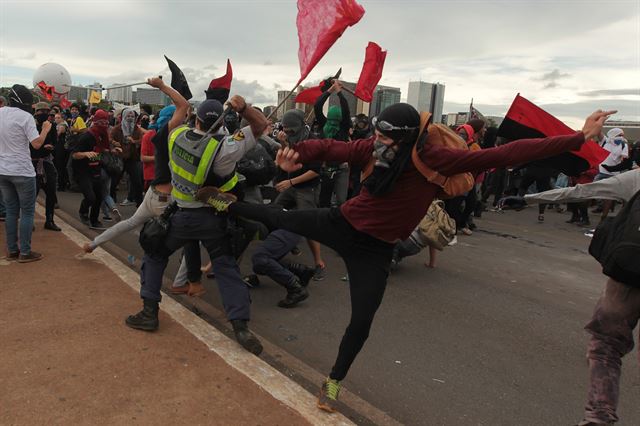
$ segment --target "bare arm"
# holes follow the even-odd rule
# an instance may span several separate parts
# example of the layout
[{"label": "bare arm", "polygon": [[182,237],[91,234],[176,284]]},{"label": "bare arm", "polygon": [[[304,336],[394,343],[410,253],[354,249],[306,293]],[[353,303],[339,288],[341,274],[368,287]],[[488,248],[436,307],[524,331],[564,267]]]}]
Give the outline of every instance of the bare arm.
[{"label": "bare arm", "polygon": [[227,102],[232,108],[232,109],[242,115],[242,118],[246,119],[251,128],[251,131],[255,139],[259,138],[267,127],[268,123],[266,117],[259,111],[249,106],[241,96],[235,95]]},{"label": "bare arm", "polygon": [[52,127],[52,125],[49,121],[45,121],[42,125],[42,128],[40,133],[38,137],[30,142],[33,148],[37,150],[41,148],[45,141],[48,134]]}]

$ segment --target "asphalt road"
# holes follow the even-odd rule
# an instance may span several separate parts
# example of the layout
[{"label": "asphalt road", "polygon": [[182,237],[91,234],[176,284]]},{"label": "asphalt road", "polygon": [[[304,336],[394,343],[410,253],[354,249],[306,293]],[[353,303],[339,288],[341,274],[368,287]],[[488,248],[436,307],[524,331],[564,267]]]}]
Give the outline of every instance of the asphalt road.
[{"label": "asphalt road", "polygon": [[[564,223],[568,215],[549,211],[543,224],[536,223],[537,209],[529,208],[522,212],[486,213],[477,222],[479,230],[469,237],[460,236],[458,244],[439,254],[437,269],[431,270],[423,266],[424,254],[406,259],[392,275],[368,341],[353,366],[344,384],[349,390],[402,423],[414,425],[570,425],[580,421],[586,393],[587,373],[585,354],[587,339],[582,327],[589,319],[605,280],[596,261],[587,254],[589,240],[582,229]],[[324,281],[310,283],[311,298],[293,310],[279,309],[275,304],[285,294],[282,288],[264,277],[260,288],[252,290],[252,328],[265,338],[323,374],[329,372],[350,313],[348,285],[339,279],[345,274],[344,264],[330,249],[324,249],[329,274]],[[619,413],[622,425],[640,425],[640,372],[636,350],[624,359]],[[141,255],[136,232],[116,238],[114,243],[138,259]],[[61,193],[59,197],[62,210],[76,217],[81,194]],[[214,280],[205,280],[208,291],[205,300],[217,307],[221,307]],[[250,273],[250,255],[245,255],[241,265],[243,273]],[[308,250],[304,244],[299,260],[310,262]],[[171,278],[176,269],[175,258],[166,271]],[[133,213],[134,207],[120,209],[126,218]]]}]

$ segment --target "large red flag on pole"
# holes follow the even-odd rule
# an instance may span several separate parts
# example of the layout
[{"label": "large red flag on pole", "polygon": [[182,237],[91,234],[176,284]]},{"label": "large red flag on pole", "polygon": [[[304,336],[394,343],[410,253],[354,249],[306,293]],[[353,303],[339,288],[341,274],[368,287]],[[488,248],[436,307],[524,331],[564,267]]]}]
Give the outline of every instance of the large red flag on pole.
[{"label": "large red flag on pole", "polygon": [[299,82],[303,81],[318,62],[349,26],[353,26],[361,19],[365,12],[363,7],[354,0],[298,0],[298,8],[297,25],[299,41],[299,59],[301,76]]},{"label": "large red flag on pole", "polygon": [[[499,128],[498,135],[510,140],[568,135],[576,132],[552,115],[518,94],[514,100]],[[569,176],[576,176],[583,172],[600,164],[610,154],[594,141],[586,141],[579,150],[559,155],[539,162],[558,170]]]},{"label": "large red flag on pole", "polygon": [[380,46],[373,42],[369,42],[366,51],[364,63],[358,82],[355,89],[355,96],[356,96],[366,102],[371,102],[374,90],[381,78],[387,52],[382,50]]}]

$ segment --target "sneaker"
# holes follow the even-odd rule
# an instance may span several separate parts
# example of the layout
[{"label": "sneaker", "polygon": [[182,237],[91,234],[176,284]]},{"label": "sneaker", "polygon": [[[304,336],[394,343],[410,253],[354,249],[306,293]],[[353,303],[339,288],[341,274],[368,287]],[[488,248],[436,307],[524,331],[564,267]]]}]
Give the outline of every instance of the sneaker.
[{"label": "sneaker", "polygon": [[127,199],[126,199],[119,203],[120,206],[128,206],[135,205],[135,202],[131,201]]},{"label": "sneaker", "polygon": [[37,261],[42,259],[43,255],[39,253],[32,251],[28,254],[20,254],[17,261],[20,263],[27,263]]},{"label": "sneaker", "polygon": [[317,407],[323,410],[332,413],[336,412],[335,405],[338,399],[339,394],[341,389],[341,385],[339,381],[327,377],[321,388],[317,403]]},{"label": "sneaker", "polygon": [[113,222],[113,218],[110,216],[103,216],[102,219],[103,221],[108,222]]},{"label": "sneaker", "polygon": [[196,282],[192,283],[188,282],[181,286],[170,287],[169,293],[175,295],[185,294],[189,296],[195,297],[199,297],[205,294],[207,289],[203,286],[201,282]]},{"label": "sneaker", "polygon": [[207,204],[208,204],[218,211],[222,212],[226,211],[231,204],[237,201],[237,197],[231,193],[221,192],[218,188],[210,186],[203,187],[196,193],[196,199]]},{"label": "sneaker", "polygon": [[111,213],[116,223],[121,221],[122,219],[121,213],[120,213],[118,209],[114,207],[111,211]]},{"label": "sneaker", "polygon": [[106,230],[106,228],[102,222],[98,221],[89,225],[89,228],[95,230]]},{"label": "sneaker", "polygon": [[469,236],[473,234],[473,233],[469,228],[465,227],[461,229],[460,228],[460,232],[465,235]]},{"label": "sneaker", "polygon": [[454,235],[453,239],[448,243],[448,246],[452,246],[456,245],[458,241],[457,240],[457,236]]},{"label": "sneaker", "polygon": [[320,265],[316,265],[314,274],[313,279],[315,281],[320,281],[325,279],[326,277],[326,267]]},{"label": "sneaker", "polygon": [[541,214],[539,215],[538,216],[538,222],[540,223],[544,222],[544,216],[545,215]]}]

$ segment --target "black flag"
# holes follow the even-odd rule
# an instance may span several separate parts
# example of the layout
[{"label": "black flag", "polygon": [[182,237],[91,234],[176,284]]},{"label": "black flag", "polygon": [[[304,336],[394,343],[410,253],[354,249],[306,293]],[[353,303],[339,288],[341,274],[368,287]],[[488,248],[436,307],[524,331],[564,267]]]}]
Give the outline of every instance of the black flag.
[{"label": "black flag", "polygon": [[171,87],[180,93],[184,98],[188,100],[193,97],[184,74],[176,64],[165,55],[165,58],[168,64],[170,70],[172,74],[171,83]]}]

